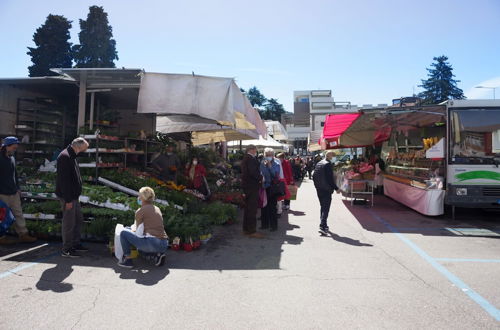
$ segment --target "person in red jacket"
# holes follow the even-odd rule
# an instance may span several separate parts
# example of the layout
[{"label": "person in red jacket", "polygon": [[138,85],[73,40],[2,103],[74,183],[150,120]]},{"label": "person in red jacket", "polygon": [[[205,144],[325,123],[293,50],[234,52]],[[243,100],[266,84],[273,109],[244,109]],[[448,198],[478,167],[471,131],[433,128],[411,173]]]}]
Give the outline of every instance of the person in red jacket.
[{"label": "person in red jacket", "polygon": [[[280,159],[282,165],[284,177],[286,185],[293,185],[294,181],[292,167],[290,163],[286,158],[284,153],[281,153],[276,156]],[[290,200],[285,198],[284,203],[284,209],[287,210],[290,208]]]},{"label": "person in red jacket", "polygon": [[208,190],[205,181],[206,174],[206,170],[204,166],[198,162],[198,158],[194,157],[190,163],[186,167],[185,175],[189,180],[189,184],[190,188],[193,188],[197,190],[201,193],[206,196],[208,195]]}]

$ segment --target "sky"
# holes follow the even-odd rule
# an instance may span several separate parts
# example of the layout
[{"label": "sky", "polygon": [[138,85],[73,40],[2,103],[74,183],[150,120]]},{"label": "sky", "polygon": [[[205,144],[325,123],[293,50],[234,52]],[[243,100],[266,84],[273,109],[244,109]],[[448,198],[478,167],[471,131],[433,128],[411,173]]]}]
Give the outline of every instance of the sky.
[{"label": "sky", "polygon": [[[493,98],[493,90],[473,88],[480,85],[490,87],[500,86],[500,0],[363,0],[306,0],[255,0],[251,1],[231,0],[194,1],[148,0],[139,1],[129,0],[43,0],[0,0],[0,78],[27,77],[31,58],[26,54],[27,48],[33,46],[32,36],[36,29],[43,24],[48,14],[62,15],[72,21],[71,42],[78,43],[79,19],[86,19],[89,5],[103,5],[112,26],[119,57],[116,67],[139,68],[147,72],[188,73],[235,78],[238,85],[245,89],[256,85],[267,98],[277,98],[287,111],[293,111],[293,90],[331,89],[335,101],[348,101],[357,105],[390,103],[393,98],[408,96],[421,90],[418,86],[426,76],[434,56],[447,55],[460,86],[468,98]],[[500,88],[495,93],[500,97]]]}]

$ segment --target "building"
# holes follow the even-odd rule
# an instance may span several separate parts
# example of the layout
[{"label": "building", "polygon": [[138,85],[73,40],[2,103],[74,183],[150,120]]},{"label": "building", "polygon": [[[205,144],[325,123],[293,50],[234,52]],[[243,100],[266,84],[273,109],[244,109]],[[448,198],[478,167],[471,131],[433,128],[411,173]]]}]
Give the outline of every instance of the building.
[{"label": "building", "polygon": [[330,90],[307,90],[303,91],[294,91],[294,111],[293,116],[289,114],[282,117],[282,123],[286,127],[289,137],[289,142],[294,148],[294,154],[299,154],[304,155],[308,154],[308,145],[315,142],[311,140],[311,135],[315,136],[321,131],[325,121],[326,115],[334,113],[350,113],[359,111],[357,106],[345,101],[335,101]]}]

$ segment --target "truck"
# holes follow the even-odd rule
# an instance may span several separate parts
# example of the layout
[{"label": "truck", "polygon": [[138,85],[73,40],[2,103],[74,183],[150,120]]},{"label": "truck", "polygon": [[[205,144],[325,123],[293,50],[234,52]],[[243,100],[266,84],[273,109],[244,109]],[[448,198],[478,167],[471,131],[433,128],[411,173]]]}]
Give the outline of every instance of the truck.
[{"label": "truck", "polygon": [[450,100],[443,103],[446,107],[447,116],[446,163],[446,186],[445,205],[451,206],[453,219],[455,215],[455,207],[495,209],[500,208],[500,100]]}]

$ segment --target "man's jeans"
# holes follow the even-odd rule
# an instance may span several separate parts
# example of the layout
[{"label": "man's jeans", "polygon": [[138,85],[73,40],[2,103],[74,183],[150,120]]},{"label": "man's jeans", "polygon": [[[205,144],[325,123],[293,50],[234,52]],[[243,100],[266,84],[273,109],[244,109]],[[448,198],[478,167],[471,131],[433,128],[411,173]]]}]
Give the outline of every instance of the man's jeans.
[{"label": "man's jeans", "polygon": [[327,221],[331,204],[332,198],[332,192],[327,190],[317,189],[317,194],[320,202],[321,208],[321,213],[320,217],[321,221],[321,226],[327,226]]},{"label": "man's jeans", "polygon": [[125,230],[120,233],[120,239],[122,246],[124,256],[131,256],[131,245],[135,246],[137,250],[146,253],[163,253],[167,251],[168,245],[168,239],[161,239],[154,237],[138,237],[135,233]]}]

